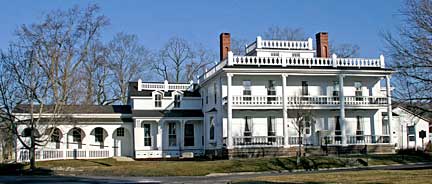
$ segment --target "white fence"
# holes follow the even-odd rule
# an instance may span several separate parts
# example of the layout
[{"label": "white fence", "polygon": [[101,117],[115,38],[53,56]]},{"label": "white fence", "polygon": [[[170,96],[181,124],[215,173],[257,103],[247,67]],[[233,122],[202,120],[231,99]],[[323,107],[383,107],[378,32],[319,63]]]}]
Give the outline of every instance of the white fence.
[{"label": "white fence", "polygon": [[[106,158],[111,157],[109,150],[90,150],[70,149],[60,150],[51,149],[53,150],[43,149],[39,149],[35,151],[35,155],[36,161],[56,160],[67,159],[93,159]],[[29,161],[29,150],[23,150],[25,149],[18,151],[17,160],[17,162],[25,162]]]}]

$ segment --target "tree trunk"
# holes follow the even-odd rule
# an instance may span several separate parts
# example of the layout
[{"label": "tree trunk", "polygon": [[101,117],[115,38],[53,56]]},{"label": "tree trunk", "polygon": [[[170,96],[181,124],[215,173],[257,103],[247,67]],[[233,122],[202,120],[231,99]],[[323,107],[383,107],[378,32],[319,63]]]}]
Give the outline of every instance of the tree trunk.
[{"label": "tree trunk", "polygon": [[298,142],[298,148],[296,160],[297,165],[300,165],[300,161],[301,155],[302,154],[301,151],[301,146],[302,144],[301,135],[299,131]]},{"label": "tree trunk", "polygon": [[36,169],[36,164],[35,151],[36,153],[35,139],[34,135],[31,135],[31,143],[29,151],[30,167],[31,171],[32,170]]}]

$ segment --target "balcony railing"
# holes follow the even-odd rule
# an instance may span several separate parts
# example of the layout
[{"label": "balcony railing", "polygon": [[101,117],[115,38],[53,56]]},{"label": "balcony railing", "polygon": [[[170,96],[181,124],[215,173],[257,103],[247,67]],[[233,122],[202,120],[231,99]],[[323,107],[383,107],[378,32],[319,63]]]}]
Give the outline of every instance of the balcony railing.
[{"label": "balcony railing", "polygon": [[[270,95],[233,95],[232,98],[232,104],[235,106],[282,106],[283,99],[282,96]],[[310,106],[311,105],[336,105],[340,104],[339,97],[337,96],[287,96],[287,105],[291,106],[298,105]],[[365,105],[387,105],[387,97],[365,96],[345,96],[344,99],[346,105],[360,106]],[[227,96],[224,99],[224,103],[226,103]]]},{"label": "balcony railing", "polygon": [[163,83],[141,83],[141,85],[139,89],[139,91],[144,90],[183,90],[181,91],[187,90],[191,87],[192,83],[186,84],[170,84],[166,81]]},{"label": "balcony railing", "polygon": [[282,97],[280,96],[260,95],[237,95],[233,96],[233,105],[277,105],[282,105]]},{"label": "balcony railing", "polygon": [[233,145],[236,147],[243,147],[241,146],[248,147],[274,147],[283,146],[284,144],[284,140],[283,136],[240,136],[236,137],[233,137]]}]

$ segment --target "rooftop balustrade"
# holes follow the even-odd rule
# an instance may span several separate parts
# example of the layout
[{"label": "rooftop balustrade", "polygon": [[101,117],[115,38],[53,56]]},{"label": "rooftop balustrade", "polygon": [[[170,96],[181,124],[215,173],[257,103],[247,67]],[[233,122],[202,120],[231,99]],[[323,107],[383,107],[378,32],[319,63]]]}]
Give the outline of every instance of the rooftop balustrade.
[{"label": "rooftop balustrade", "polygon": [[192,81],[188,84],[169,84],[165,79],[164,83],[143,83],[141,79],[139,79],[138,82],[138,91],[147,90],[162,90],[166,91],[171,90],[188,90],[193,85],[193,81]]},{"label": "rooftop balustrade", "polygon": [[228,58],[222,61],[216,65],[199,77],[199,81],[203,81],[216,74],[220,70],[226,66],[249,66],[253,67],[270,66],[278,66],[282,68],[296,67],[319,68],[317,67],[340,68],[376,68],[381,69],[385,68],[384,56],[382,54],[378,59],[360,58],[338,58],[334,53],[331,58],[320,58],[316,57],[312,58],[292,57],[269,57],[247,56],[234,56],[231,50],[228,54]]}]

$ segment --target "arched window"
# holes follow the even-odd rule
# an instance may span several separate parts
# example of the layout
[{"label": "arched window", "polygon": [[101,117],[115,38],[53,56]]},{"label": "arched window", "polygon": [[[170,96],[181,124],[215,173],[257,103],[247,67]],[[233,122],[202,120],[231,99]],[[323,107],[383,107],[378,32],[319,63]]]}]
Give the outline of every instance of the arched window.
[{"label": "arched window", "polygon": [[103,142],[104,136],[104,132],[103,128],[98,127],[94,129],[94,134],[96,143],[97,142]]},{"label": "arched window", "polygon": [[59,143],[61,139],[61,134],[62,134],[60,130],[61,129],[55,128],[52,133],[50,139],[51,142],[54,142]]},{"label": "arched window", "polygon": [[73,142],[81,142],[82,140],[82,130],[78,128],[74,128],[72,131]]}]

